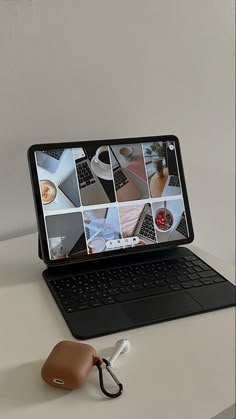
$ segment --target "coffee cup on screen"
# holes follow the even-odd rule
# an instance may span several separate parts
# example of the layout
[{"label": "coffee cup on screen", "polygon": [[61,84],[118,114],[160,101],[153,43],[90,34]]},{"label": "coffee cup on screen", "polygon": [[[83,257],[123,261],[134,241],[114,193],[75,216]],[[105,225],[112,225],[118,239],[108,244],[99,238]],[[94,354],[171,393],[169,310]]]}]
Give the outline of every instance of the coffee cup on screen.
[{"label": "coffee cup on screen", "polygon": [[119,152],[123,159],[128,162],[132,160],[133,156],[134,149],[130,147],[123,147],[121,148],[120,148]]},{"label": "coffee cup on screen", "polygon": [[102,146],[98,148],[95,155],[95,162],[100,166],[103,171],[109,171],[111,170],[110,159],[109,155],[108,148],[107,146]]},{"label": "coffee cup on screen", "polygon": [[104,239],[105,238],[99,237],[95,237],[94,239],[90,240],[90,242],[88,244],[89,252],[90,254],[97,253],[104,251],[105,247],[106,247],[106,243]]}]

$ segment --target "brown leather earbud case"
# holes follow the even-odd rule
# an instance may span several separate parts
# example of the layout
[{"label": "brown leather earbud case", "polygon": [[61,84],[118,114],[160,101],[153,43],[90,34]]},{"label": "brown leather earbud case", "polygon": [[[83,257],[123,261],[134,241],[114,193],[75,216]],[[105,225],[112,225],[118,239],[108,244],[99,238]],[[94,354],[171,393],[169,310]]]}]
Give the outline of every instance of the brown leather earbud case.
[{"label": "brown leather earbud case", "polygon": [[98,357],[94,348],[88,344],[84,344],[68,341],[60,341],[53,349],[43,366],[41,372],[41,376],[46,383],[54,386],[72,390],[80,387],[85,381],[91,369],[99,360],[102,364],[102,359]]}]

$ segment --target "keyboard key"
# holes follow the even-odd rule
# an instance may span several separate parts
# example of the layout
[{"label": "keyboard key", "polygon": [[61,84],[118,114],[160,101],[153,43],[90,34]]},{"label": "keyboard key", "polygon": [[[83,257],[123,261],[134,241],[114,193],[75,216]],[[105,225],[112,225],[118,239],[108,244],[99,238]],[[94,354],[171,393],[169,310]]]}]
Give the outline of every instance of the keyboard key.
[{"label": "keyboard key", "polygon": [[[133,284],[131,287],[132,290],[134,291],[138,291],[143,289],[144,288],[142,284]],[[127,288],[129,288],[128,286]]]},{"label": "keyboard key", "polygon": [[225,279],[224,278],[219,276],[216,276],[211,278],[215,283],[224,282],[225,282]]},{"label": "keyboard key", "polygon": [[61,301],[63,306],[66,307],[66,306],[70,306],[70,301],[62,299],[64,300]]},{"label": "keyboard key", "polygon": [[120,286],[120,281],[118,280],[114,280],[116,281],[112,281],[110,284],[110,285],[112,288],[116,288]]},{"label": "keyboard key", "polygon": [[195,272],[202,272],[202,268],[198,266],[195,266],[194,269]]},{"label": "keyboard key", "polygon": [[[128,278],[125,278],[120,281],[122,285],[126,285],[125,286],[132,284],[132,279]],[[142,278],[140,278],[140,281],[142,281]]]},{"label": "keyboard key", "polygon": [[95,300],[90,302],[89,305],[91,307],[98,307],[102,305],[102,302],[100,300],[96,300],[95,298]]},{"label": "keyboard key", "polygon": [[104,291],[99,291],[101,292],[97,292],[96,295],[97,298],[106,298],[108,296],[108,292]]},{"label": "keyboard key", "polygon": [[204,271],[199,273],[200,277],[203,278],[207,278],[215,276],[217,274],[213,271],[211,270],[209,271]]},{"label": "keyboard key", "polygon": [[173,277],[171,278],[167,278],[166,281],[168,284],[175,284],[177,281],[177,279]]},{"label": "keyboard key", "polygon": [[114,298],[111,296],[107,296],[109,297],[103,298],[103,302],[105,305],[112,304],[116,302]]},{"label": "keyboard key", "polygon": [[181,285],[179,284],[173,284],[175,285],[170,285],[171,290],[175,291],[182,290],[183,289]]},{"label": "keyboard key", "polygon": [[124,294],[132,291],[133,287],[132,285],[132,287],[128,286],[126,287],[122,287],[120,288],[120,292]]},{"label": "keyboard key", "polygon": [[193,255],[194,256],[187,256],[183,258],[188,261],[193,261],[197,259],[197,257]]},{"label": "keyboard key", "polygon": [[146,283],[148,282],[143,283],[144,288],[147,289],[156,288],[156,286],[154,282],[152,281],[150,282]]},{"label": "keyboard key", "polygon": [[141,277],[132,277],[130,283],[136,283],[134,284],[143,283],[143,277],[139,276]]},{"label": "keyboard key", "polygon": [[162,287],[166,285],[166,281],[162,280],[158,280],[157,282],[156,280],[156,285],[158,285],[158,287]]},{"label": "keyboard key", "polygon": [[73,307],[74,308],[70,307],[66,307],[68,308],[65,308],[66,313],[72,313],[78,311],[77,308]]},{"label": "keyboard key", "polygon": [[188,279],[187,275],[178,275],[177,277],[178,281],[183,282],[187,281]]},{"label": "keyboard key", "polygon": [[195,273],[193,274],[189,274],[188,277],[190,280],[195,280],[200,278],[199,274]]},{"label": "keyboard key", "polygon": [[78,304],[77,306],[78,310],[83,310],[88,308],[89,306],[89,305],[85,303],[83,304]]},{"label": "keyboard key", "polygon": [[202,286],[202,283],[200,281],[196,280],[197,281],[192,281],[191,284],[193,287],[197,287]]},{"label": "keyboard key", "polygon": [[201,261],[195,261],[192,263],[196,266],[198,266],[204,270],[210,270],[211,268],[207,265]]},{"label": "keyboard key", "polygon": [[111,289],[110,289],[107,291],[108,295],[114,296],[115,295],[120,294],[120,292],[118,288],[113,288]]},{"label": "keyboard key", "polygon": [[192,286],[192,285],[191,281],[186,281],[188,282],[182,282],[181,284],[184,289],[191,288]]},{"label": "keyboard key", "polygon": [[211,279],[201,279],[201,282],[205,285],[209,285],[214,283],[215,282]]},{"label": "keyboard key", "polygon": [[178,269],[177,272],[178,275],[183,275],[188,273],[188,271],[184,269]]},{"label": "keyboard key", "polygon": [[193,267],[193,263],[191,262],[185,262],[186,267]]},{"label": "keyboard key", "polygon": [[187,268],[188,273],[193,274],[195,272],[194,268],[190,267],[192,268]]}]

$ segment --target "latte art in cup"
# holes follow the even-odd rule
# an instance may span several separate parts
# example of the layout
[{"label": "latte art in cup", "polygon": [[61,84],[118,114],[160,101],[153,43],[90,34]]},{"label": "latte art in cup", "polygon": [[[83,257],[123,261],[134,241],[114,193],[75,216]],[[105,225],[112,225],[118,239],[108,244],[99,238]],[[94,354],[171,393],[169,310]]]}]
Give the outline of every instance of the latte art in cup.
[{"label": "latte art in cup", "polygon": [[55,199],[57,192],[55,185],[50,181],[48,180],[43,180],[41,181],[40,182],[40,188],[42,200],[43,204],[49,204]]},{"label": "latte art in cup", "polygon": [[95,253],[102,252],[105,248],[105,244],[106,246],[105,240],[101,237],[97,237],[93,239],[88,243],[89,252],[91,253]]}]

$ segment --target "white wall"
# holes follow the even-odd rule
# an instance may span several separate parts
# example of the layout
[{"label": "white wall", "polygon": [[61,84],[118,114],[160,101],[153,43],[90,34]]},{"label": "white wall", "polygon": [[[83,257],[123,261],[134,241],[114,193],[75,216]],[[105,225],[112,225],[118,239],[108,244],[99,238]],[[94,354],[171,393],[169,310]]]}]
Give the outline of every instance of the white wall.
[{"label": "white wall", "polygon": [[234,258],[234,39],[234,0],[16,0],[0,0],[0,240],[36,230],[35,218],[31,195],[25,149],[32,143],[70,139],[110,138],[175,133],[181,141],[196,236],[195,244],[232,262]]}]

